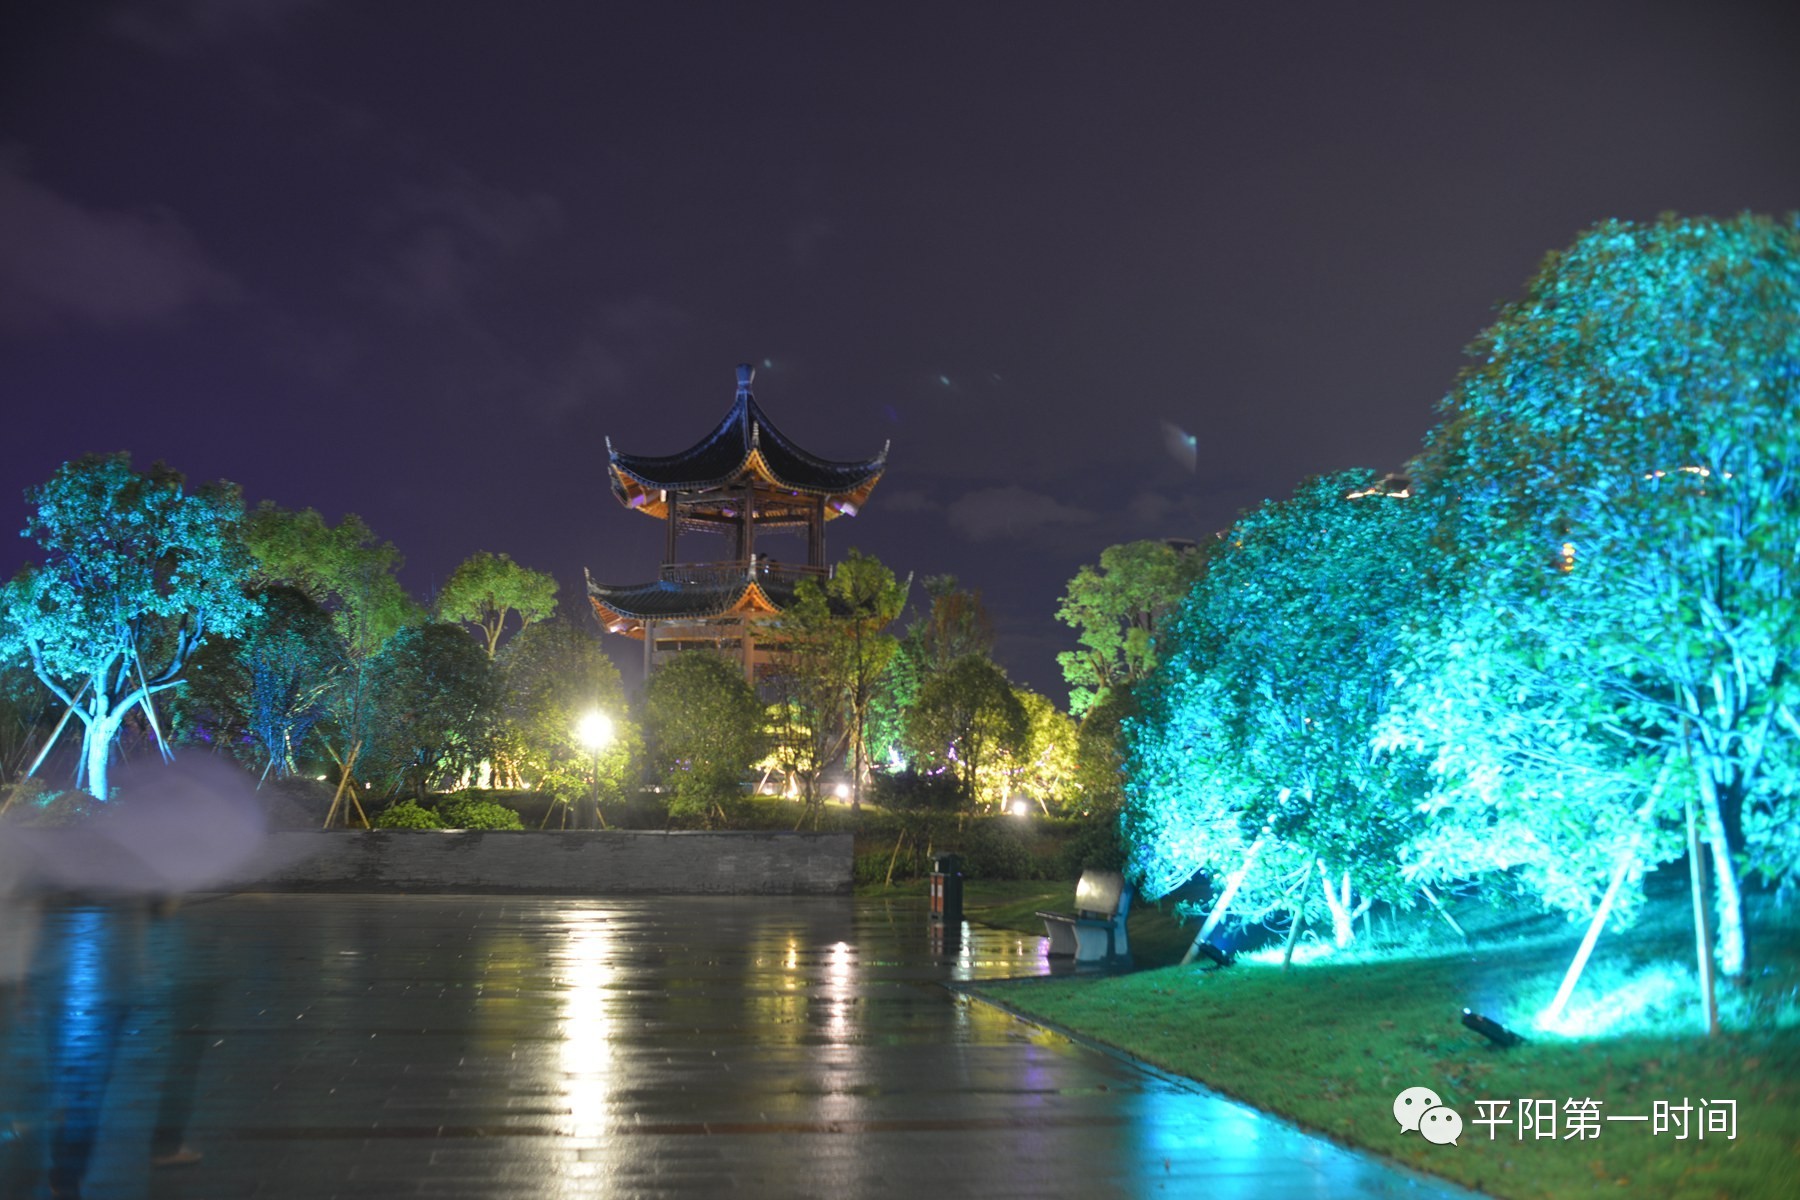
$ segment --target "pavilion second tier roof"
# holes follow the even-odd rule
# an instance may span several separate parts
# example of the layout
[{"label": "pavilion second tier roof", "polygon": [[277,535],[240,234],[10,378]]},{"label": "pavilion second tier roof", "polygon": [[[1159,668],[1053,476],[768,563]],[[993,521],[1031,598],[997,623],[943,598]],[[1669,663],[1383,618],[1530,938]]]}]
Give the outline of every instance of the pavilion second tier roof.
[{"label": "pavilion second tier roof", "polygon": [[769,422],[750,390],[755,369],[744,363],[738,367],[738,390],[732,408],[708,436],[680,454],[664,456],[625,455],[608,444],[612,490],[624,505],[660,518],[668,517],[667,493],[680,492],[695,495],[755,482],[772,491],[824,499],[827,519],[858,512],[885,469],[886,445],[878,456],[862,461],[825,460],[801,448]]},{"label": "pavilion second tier roof", "polygon": [[589,598],[604,626],[614,632],[641,638],[645,621],[691,621],[732,616],[773,616],[793,602],[796,584],[788,578],[741,578],[708,583],[680,582],[664,580],[641,584],[611,585],[588,580]]}]

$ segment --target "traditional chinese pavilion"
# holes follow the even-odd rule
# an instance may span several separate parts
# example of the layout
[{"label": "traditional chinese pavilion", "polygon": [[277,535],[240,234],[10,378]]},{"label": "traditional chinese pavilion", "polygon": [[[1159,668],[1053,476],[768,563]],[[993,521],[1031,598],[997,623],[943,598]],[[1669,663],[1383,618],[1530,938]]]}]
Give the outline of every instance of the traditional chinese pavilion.
[{"label": "traditional chinese pavilion", "polygon": [[[680,454],[657,457],[620,453],[607,439],[611,490],[625,507],[666,522],[666,547],[659,579],[644,584],[614,585],[587,580],[590,602],[606,630],[643,641],[646,676],[673,652],[704,646],[739,658],[751,683],[779,649],[767,628],[792,600],[801,579],[826,576],[825,528],[828,521],[859,512],[884,471],[887,447],[876,457],[860,461],[830,461],[804,450],[770,423],[752,394],[753,367],[738,366],[735,403],[709,435]],[[720,538],[699,555],[681,550],[683,534]],[[802,537],[804,561],[780,561],[766,551],[777,548],[792,555]]]}]

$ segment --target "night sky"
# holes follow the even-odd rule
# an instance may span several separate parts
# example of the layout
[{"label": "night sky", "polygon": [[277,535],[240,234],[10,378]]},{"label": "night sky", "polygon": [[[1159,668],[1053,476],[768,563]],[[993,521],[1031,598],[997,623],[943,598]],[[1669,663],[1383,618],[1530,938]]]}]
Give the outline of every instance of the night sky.
[{"label": "night sky", "polygon": [[[557,576],[572,610],[585,613],[581,571],[621,584],[654,577],[663,528],[618,506],[605,485],[605,437],[633,453],[677,452],[709,430],[733,401],[735,363],[757,363],[756,398],[783,432],[826,458],[864,459],[892,439],[888,472],[861,516],[830,524],[832,558],[857,545],[904,573],[953,573],[986,595],[1012,677],[1066,701],[1054,654],[1074,643],[1052,614],[1069,576],[1112,542],[1209,533],[1309,474],[1359,465],[1393,470],[1415,451],[1473,336],[1549,252],[1597,220],[1800,208],[1800,27],[1783,5],[867,4],[353,3],[348,0],[10,0],[0,28],[0,527],[23,526],[22,491],[80,453],[124,450],[292,507],[359,513],[407,556],[406,584],[423,599],[472,551],[497,551]],[[1165,446],[1164,421],[1196,435],[1192,470]],[[31,548],[0,539],[0,576],[15,572]],[[609,642],[629,679],[640,661],[636,643]]]}]

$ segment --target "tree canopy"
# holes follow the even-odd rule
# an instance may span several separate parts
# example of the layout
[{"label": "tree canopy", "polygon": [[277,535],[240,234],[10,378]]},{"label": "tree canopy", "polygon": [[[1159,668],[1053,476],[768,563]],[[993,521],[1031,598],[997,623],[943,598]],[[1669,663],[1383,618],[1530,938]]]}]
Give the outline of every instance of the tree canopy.
[{"label": "tree canopy", "polygon": [[369,752],[369,770],[387,774],[395,790],[408,785],[419,800],[430,789],[468,776],[492,749],[498,705],[498,676],[491,662],[457,625],[431,623],[405,629],[388,642],[376,664]]},{"label": "tree canopy", "polygon": [[508,555],[483,552],[472,555],[458,566],[445,583],[437,599],[437,617],[442,622],[470,622],[481,629],[489,659],[494,659],[506,624],[516,614],[521,629],[555,614],[557,585],[553,576],[518,565]]},{"label": "tree canopy", "polygon": [[645,714],[655,763],[670,794],[669,809],[672,816],[703,819],[737,797],[742,779],[762,751],[764,709],[737,665],[707,651],[688,651],[675,656],[656,670],[646,685]]},{"label": "tree canopy", "polygon": [[[1478,340],[1416,471],[1465,590],[1416,685],[1427,691],[1412,727],[1453,777],[1470,778],[1471,767],[1455,757],[1485,752],[1494,781],[1586,820],[1628,822],[1666,763],[1689,762],[1689,786],[1669,790],[1668,799],[1697,795],[1709,834],[1718,891],[1720,963],[1727,974],[1741,974],[1746,963],[1737,858],[1773,876],[1797,869],[1784,835],[1799,817],[1790,784],[1799,729],[1795,668],[1800,657],[1800,470],[1800,233],[1793,222],[1746,216],[1727,221],[1663,219],[1653,223],[1605,222],[1546,260],[1525,291]],[[1539,720],[1522,730],[1513,695],[1534,696]],[[1586,759],[1581,778],[1565,768]]]},{"label": "tree canopy", "polygon": [[344,665],[344,647],[327,613],[302,591],[287,585],[272,585],[252,593],[259,610],[238,637],[214,641],[197,654],[190,667],[190,684],[177,695],[175,709],[195,737],[220,747],[265,777],[282,778],[297,774],[313,730],[326,718],[329,693],[336,687]]},{"label": "tree canopy", "polygon": [[905,607],[908,585],[877,559],[853,549],[825,580],[802,580],[793,603],[783,612],[781,630],[787,649],[774,674],[776,752],[782,766],[799,777],[809,809],[816,814],[818,774],[846,748],[854,804],[859,804],[866,774],[868,727],[880,686],[898,651],[898,640],[886,631]]},{"label": "tree canopy", "polygon": [[244,512],[236,486],[222,482],[187,492],[182,476],[159,463],[146,473],[133,470],[127,453],[87,457],[62,465],[48,482],[26,491],[31,513],[23,533],[37,542],[44,560],[23,570],[5,587],[0,652],[23,651],[40,681],[81,720],[84,738],[82,768],[89,790],[102,801],[108,796],[108,766],[112,745],[129,713],[141,709],[161,740],[154,697],[182,684],[184,666],[208,637],[237,634],[256,609],[242,588],[252,564],[238,535]]},{"label": "tree canopy", "polygon": [[1129,767],[1127,824],[1136,848],[1135,868],[1151,896],[1164,894],[1200,870],[1226,876],[1242,869],[1252,908],[1303,910],[1313,887],[1332,917],[1340,945],[1351,939],[1350,918],[1373,897],[1404,902],[1413,884],[1403,867],[1421,825],[1413,809],[1423,774],[1414,755],[1377,753],[1372,735],[1389,701],[1401,630],[1420,586],[1426,550],[1424,514],[1413,501],[1372,491],[1373,473],[1352,472],[1308,480],[1291,499],[1266,503],[1240,520],[1163,633],[1161,663],[1137,693],[1141,713],[1128,724]]},{"label": "tree canopy", "polygon": [[968,805],[997,807],[1006,799],[1007,764],[1025,749],[1029,730],[1026,712],[1003,672],[983,655],[969,653],[925,681],[908,716],[908,739],[915,764],[946,771],[959,781]]},{"label": "tree canopy", "polygon": [[323,744],[339,771],[338,799],[353,796],[358,760],[377,734],[373,695],[376,659],[399,631],[422,622],[424,612],[406,592],[397,575],[403,560],[393,544],[379,539],[356,514],[347,514],[333,527],[315,510],[288,511],[265,501],[246,519],[245,540],[257,562],[255,581],[260,586],[284,584],[298,588],[329,614],[340,641],[341,657],[331,666],[331,677],[322,697],[328,718],[320,726]]},{"label": "tree canopy", "polygon": [[1070,582],[1057,610],[1057,619],[1076,630],[1081,649],[1058,653],[1058,662],[1071,689],[1070,713],[1078,719],[1116,687],[1130,687],[1148,676],[1156,664],[1155,638],[1160,624],[1201,574],[1217,543],[1210,539],[1191,548],[1179,548],[1164,541],[1145,540],[1106,547],[1097,566],[1083,565]]},{"label": "tree canopy", "polygon": [[[503,687],[501,761],[512,777],[569,805],[598,789],[601,803],[622,803],[642,749],[642,737],[635,722],[629,720],[620,674],[591,633],[555,618],[526,626],[501,648],[498,658]],[[581,740],[578,730],[581,719],[590,712],[602,712],[612,722],[613,740],[597,754]]]}]

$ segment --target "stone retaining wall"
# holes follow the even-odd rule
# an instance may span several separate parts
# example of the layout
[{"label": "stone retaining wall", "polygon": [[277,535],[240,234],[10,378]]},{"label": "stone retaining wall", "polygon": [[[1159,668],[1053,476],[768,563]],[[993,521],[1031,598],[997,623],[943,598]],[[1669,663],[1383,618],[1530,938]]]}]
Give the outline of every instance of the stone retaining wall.
[{"label": "stone retaining wall", "polygon": [[558,893],[563,894],[839,894],[851,891],[853,851],[849,833],[658,831],[316,831],[272,833],[261,865],[226,886],[265,891]]}]

